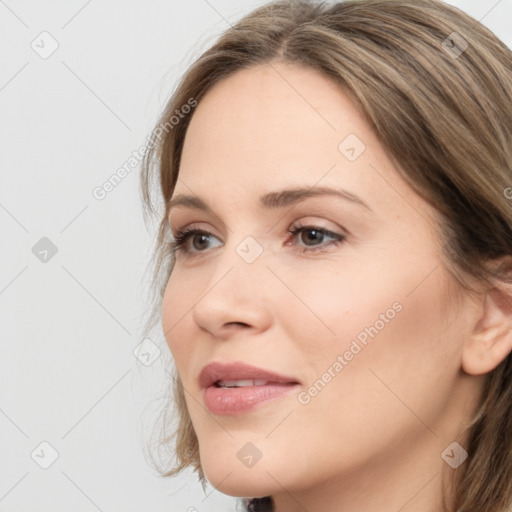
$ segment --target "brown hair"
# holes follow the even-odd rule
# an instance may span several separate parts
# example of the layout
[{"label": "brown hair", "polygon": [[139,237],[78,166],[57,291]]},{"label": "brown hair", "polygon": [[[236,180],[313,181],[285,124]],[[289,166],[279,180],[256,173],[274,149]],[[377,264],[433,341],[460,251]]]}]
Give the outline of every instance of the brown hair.
[{"label": "brown hair", "polygon": [[[333,4],[301,0],[284,0],[263,5],[236,23],[190,66],[165,108],[144,159],[141,183],[146,215],[157,213],[151,195],[154,180],[160,186],[156,196],[164,202],[154,254],[153,287],[156,303],[147,327],[156,324],[166,283],[175,264],[166,244],[170,238],[167,207],[177,181],[184,138],[193,113],[184,117],[162,137],[162,126],[169,126],[169,119],[192,98],[199,101],[216,83],[239,70],[262,63],[281,61],[313,68],[340,84],[362,112],[407,183],[440,214],[439,230],[447,266],[463,287],[471,291],[468,277],[491,287],[511,284],[509,258],[512,248],[512,51],[489,30],[462,11],[436,0],[349,0]],[[458,512],[506,512],[512,504],[512,360],[510,355],[487,376],[481,403],[466,431],[468,460],[452,473],[453,507]],[[196,470],[203,484],[206,480],[200,464],[197,439],[185,403],[183,388],[176,373],[173,377],[173,393],[179,421],[171,435],[161,434],[162,445],[175,451],[176,467],[160,472],[169,477],[190,466]],[[252,500],[250,507],[261,510],[271,509],[271,498]],[[502,256],[503,266],[487,265]]]}]

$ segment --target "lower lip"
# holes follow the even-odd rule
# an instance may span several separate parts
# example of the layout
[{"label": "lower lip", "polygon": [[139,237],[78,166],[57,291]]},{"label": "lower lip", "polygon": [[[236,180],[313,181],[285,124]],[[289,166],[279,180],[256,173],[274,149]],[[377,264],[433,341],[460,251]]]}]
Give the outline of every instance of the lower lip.
[{"label": "lower lip", "polygon": [[205,401],[209,411],[215,414],[228,415],[233,415],[249,411],[261,405],[285,396],[298,389],[298,384],[271,384],[262,386],[250,386],[234,388],[230,388],[211,386],[205,390]]}]

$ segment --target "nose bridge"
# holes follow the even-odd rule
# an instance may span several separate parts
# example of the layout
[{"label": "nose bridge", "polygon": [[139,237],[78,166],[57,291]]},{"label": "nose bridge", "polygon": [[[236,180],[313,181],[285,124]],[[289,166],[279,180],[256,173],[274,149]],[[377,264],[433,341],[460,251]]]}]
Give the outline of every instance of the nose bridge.
[{"label": "nose bridge", "polygon": [[202,299],[196,303],[193,314],[196,323],[205,329],[221,337],[226,324],[246,324],[259,330],[263,329],[269,324],[271,316],[269,305],[272,298],[265,295],[271,291],[264,284],[271,274],[266,267],[267,257],[264,243],[250,235],[237,239],[235,233],[231,231],[231,236],[223,245],[218,254],[213,257],[211,262],[212,268]]},{"label": "nose bridge", "polygon": [[269,251],[268,246],[262,239],[256,239],[253,235],[248,235],[240,237],[232,232],[230,238],[224,245],[220,252],[215,258],[214,264],[215,268],[212,277],[211,285],[221,280],[227,279],[232,281],[232,285],[241,290],[241,296],[244,295],[243,290],[251,291],[252,297],[261,288],[265,278],[265,274],[269,272],[266,266],[267,256]]}]

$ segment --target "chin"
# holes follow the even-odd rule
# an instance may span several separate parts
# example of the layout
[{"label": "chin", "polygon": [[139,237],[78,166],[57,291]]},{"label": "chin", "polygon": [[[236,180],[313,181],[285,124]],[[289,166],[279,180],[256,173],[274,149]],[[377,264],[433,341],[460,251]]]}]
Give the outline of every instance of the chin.
[{"label": "chin", "polygon": [[[251,468],[245,467],[238,459],[224,456],[216,454],[201,455],[201,465],[205,475],[211,485],[224,494],[235,497],[249,497],[254,498],[267,496],[279,490],[277,482],[271,477],[267,471],[268,466],[263,464],[261,460]],[[279,480],[281,479],[277,473],[271,469],[268,471]]]},{"label": "chin", "polygon": [[244,470],[232,468],[232,473],[227,476],[229,472],[225,473],[220,473],[217,468],[210,471],[203,467],[206,476],[211,485],[224,494],[235,497],[249,497],[253,498],[264,497],[276,492],[276,483],[263,469],[255,473],[256,469],[248,470]]}]

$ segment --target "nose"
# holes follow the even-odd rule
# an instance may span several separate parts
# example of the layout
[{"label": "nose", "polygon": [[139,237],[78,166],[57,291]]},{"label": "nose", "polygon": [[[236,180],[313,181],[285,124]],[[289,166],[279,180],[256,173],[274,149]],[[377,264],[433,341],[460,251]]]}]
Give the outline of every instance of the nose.
[{"label": "nose", "polygon": [[226,340],[241,330],[250,330],[252,334],[262,332],[269,328],[272,320],[271,280],[272,274],[266,266],[263,254],[254,261],[249,263],[239,256],[234,247],[230,247],[226,245],[212,264],[212,271],[200,300],[195,305],[192,312],[195,324],[210,333],[216,338]]}]

